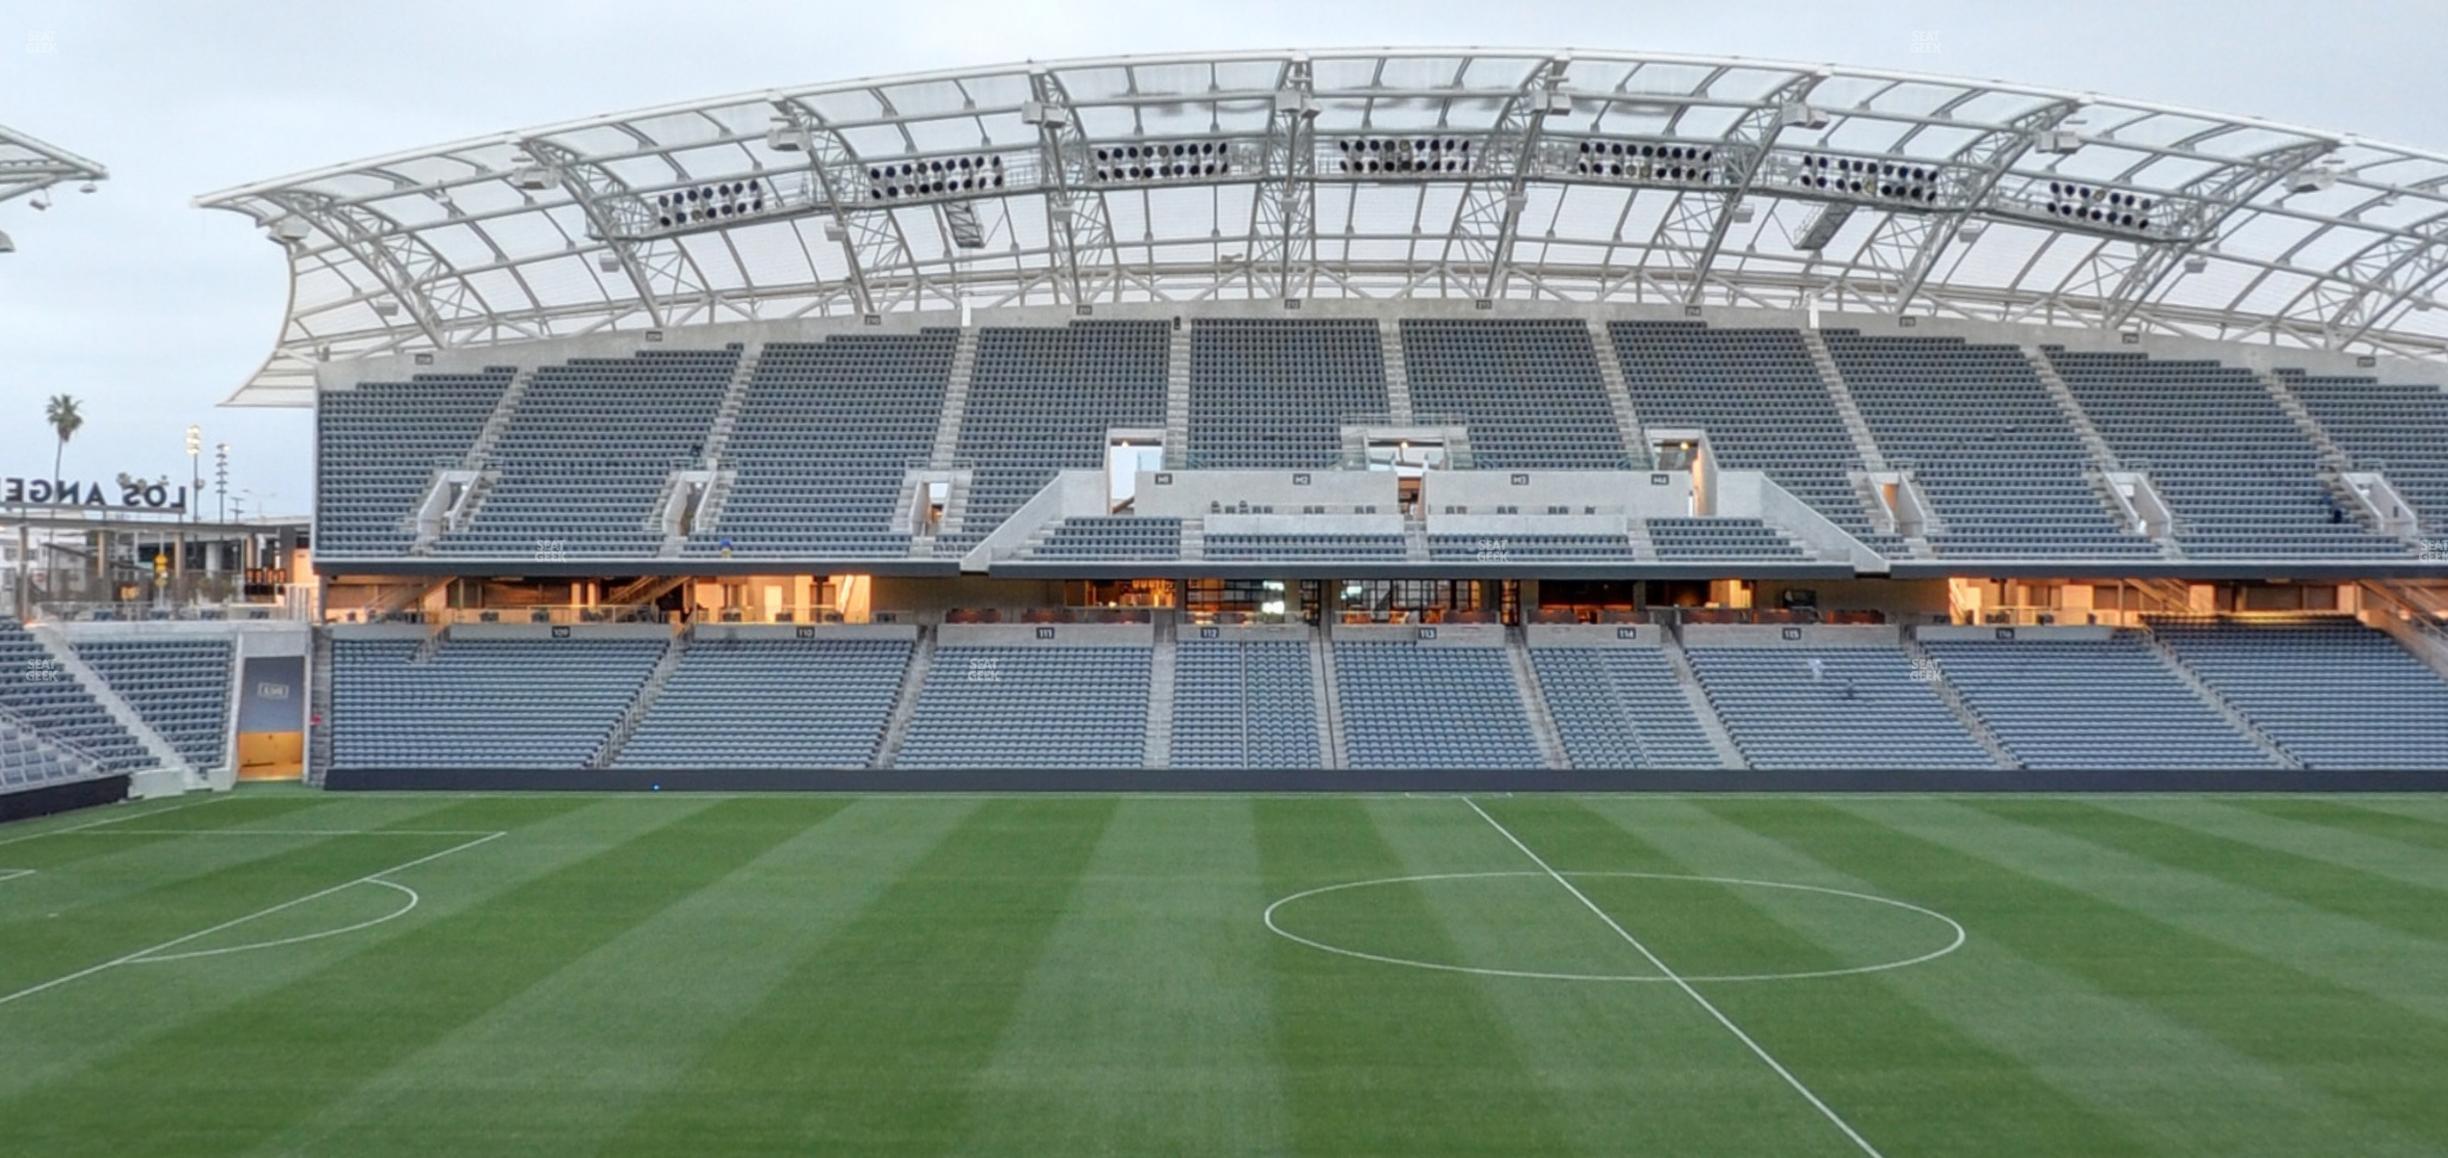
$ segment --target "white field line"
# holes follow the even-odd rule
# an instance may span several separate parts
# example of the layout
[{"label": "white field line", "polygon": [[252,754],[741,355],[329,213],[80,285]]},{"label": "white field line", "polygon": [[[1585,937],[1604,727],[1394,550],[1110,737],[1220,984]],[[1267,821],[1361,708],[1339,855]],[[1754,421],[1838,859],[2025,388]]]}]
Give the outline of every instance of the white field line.
[{"label": "white field line", "polygon": [[373,879],[362,883],[386,887],[403,894],[408,898],[406,904],[387,914],[351,925],[275,940],[158,956],[139,957],[129,964],[150,964],[224,955],[296,944],[337,936],[373,927],[405,915],[421,904],[421,895],[411,888],[386,879]]},{"label": "white field line", "polygon": [[501,835],[491,830],[351,829],[141,829],[116,828],[106,831],[76,832],[89,836],[140,835],[189,836],[289,836],[312,837],[368,836],[455,836],[468,837]]},{"label": "white field line", "polygon": [[38,870],[26,869],[0,869],[0,882],[5,882],[34,874]]},{"label": "white field line", "polygon": [[1880,1152],[1844,1119],[1736,1023],[1624,927],[1467,795],[1462,800],[1510,843],[1644,957],[1650,965],[1718,1022],[1846,1136],[1861,1152],[1874,1158],[1883,1158]]},{"label": "white field line", "polygon": [[[1870,974],[1915,966],[1949,955],[1966,943],[1969,934],[1959,922],[1934,910],[1891,898],[1819,886],[1738,878],[1618,871],[1582,871],[1571,876],[1695,882],[1826,895],[1873,903],[1922,915],[1945,925],[1953,933],[1947,945],[1909,958],[1852,967],[1776,973],[1683,976],[1686,981],[1705,983],[1751,983],[1808,980]],[[1541,877],[1541,872],[1513,871],[1428,874],[1374,879],[1329,885],[1294,893],[1269,905],[1261,917],[1268,930],[1297,943],[1331,953],[1374,962],[1455,973],[1541,980],[1588,982],[1665,983],[1670,978],[1653,974],[1595,974],[1503,969],[1434,962],[1383,955],[1322,942],[1284,928],[1277,920],[1278,911],[1309,897],[1385,885],[1436,881]]]},{"label": "white field line", "polygon": [[164,808],[142,811],[103,819],[65,828],[52,829],[1,839],[0,847],[42,838],[81,832],[141,819],[147,819],[188,808],[214,803],[230,798],[221,796],[201,801],[191,801]]},{"label": "white field line", "polygon": [[353,887],[378,881],[389,874],[415,867],[479,846],[506,835],[505,831],[496,831],[445,849],[227,921],[170,940],[0,997],[0,1007],[118,966],[142,961],[210,935],[323,898]]}]

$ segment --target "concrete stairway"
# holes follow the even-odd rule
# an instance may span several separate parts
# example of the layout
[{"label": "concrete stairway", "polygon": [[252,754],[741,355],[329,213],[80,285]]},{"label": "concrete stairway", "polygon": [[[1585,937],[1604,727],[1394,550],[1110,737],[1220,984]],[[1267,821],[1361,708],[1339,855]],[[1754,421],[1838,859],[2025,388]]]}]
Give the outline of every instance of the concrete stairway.
[{"label": "concrete stairway", "polygon": [[1192,351],[1192,325],[1186,322],[1172,331],[1167,368],[1167,393],[1163,463],[1169,469],[1181,469],[1187,466],[1190,414]]},{"label": "concrete stairway", "polygon": [[922,625],[911,658],[895,700],[895,705],[873,765],[878,768],[888,768],[894,765],[899,750],[906,738],[915,713],[917,703],[936,650],[936,629]]},{"label": "concrete stairway", "polygon": [[1176,627],[1172,616],[1161,613],[1155,627],[1155,638],[1150,659],[1150,680],[1144,746],[1143,765],[1151,770],[1170,766],[1172,741],[1176,676]]},{"label": "concrete stairway", "polygon": [[1653,464],[1645,432],[1631,398],[1616,345],[1611,330],[1605,321],[1594,318],[1589,320],[1588,327],[1597,356],[1599,373],[1629,461],[1644,469]]},{"label": "concrete stairway", "polygon": [[1711,744],[1722,767],[1729,769],[1747,768],[1747,762],[1706,694],[1691,665],[1688,656],[1672,634],[1664,638],[1662,648],[1689,707]]},{"label": "concrete stairway", "polygon": [[637,695],[630,704],[590,766],[597,769],[608,768],[618,757],[621,750],[633,736],[662,692],[681,661],[688,646],[688,636],[684,633],[675,636],[668,644]]},{"label": "concrete stairway", "polygon": [[949,469],[954,461],[977,356],[979,330],[965,326],[960,330],[948,378],[938,427],[930,454],[930,465],[937,469]]},{"label": "concrete stairway", "polygon": [[1388,400],[1388,417],[1391,425],[1406,425],[1413,421],[1414,409],[1408,385],[1407,366],[1399,320],[1391,318],[1380,318],[1379,328]]},{"label": "concrete stairway", "polygon": [[1311,635],[1313,677],[1315,682],[1314,698],[1318,708],[1321,755],[1329,768],[1349,768],[1348,750],[1341,723],[1342,713],[1332,645],[1327,628],[1322,627]]},{"label": "concrete stairway", "polygon": [[1566,769],[1571,766],[1569,757],[1549,708],[1542,684],[1530,656],[1525,629],[1518,625],[1507,628],[1506,650],[1520,697],[1544,766],[1550,769]]}]

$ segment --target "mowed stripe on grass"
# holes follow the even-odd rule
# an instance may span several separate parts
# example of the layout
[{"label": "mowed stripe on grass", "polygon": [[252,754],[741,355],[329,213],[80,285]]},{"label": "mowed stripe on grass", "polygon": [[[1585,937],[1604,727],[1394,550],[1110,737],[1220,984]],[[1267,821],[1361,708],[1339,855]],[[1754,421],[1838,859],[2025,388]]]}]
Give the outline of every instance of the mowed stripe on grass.
[{"label": "mowed stripe on grass", "polygon": [[480,905],[412,926],[281,987],[154,1037],[93,1067],[74,1082],[55,1082],[0,1102],[0,1114],[31,1153],[124,1154],[133,1140],[148,1139],[152,1148],[216,1153],[243,1151],[370,1079],[415,1050],[471,1021],[583,952],[735,869],[759,851],[805,826],[796,815],[737,800],[660,818],[668,820],[567,866],[527,880]]},{"label": "mowed stripe on grass", "polygon": [[[144,829],[509,831],[497,841],[401,873],[425,900],[403,918],[341,937],[209,959],[110,970],[0,1009],[0,1148],[43,1154],[418,1153],[1319,1154],[1860,1153],[1834,1126],[1675,986],[1452,974],[1337,956],[1268,933],[1259,916],[1271,901],[1325,884],[1463,874],[1326,894],[1282,913],[1301,932],[1418,960],[1646,973],[1644,957],[1457,798],[370,796],[244,793],[231,800],[147,813]],[[1912,955],[1945,941],[1945,926],[1838,897],[1629,873],[1783,881],[1895,897],[1949,914],[1970,931],[1959,951],[1905,969],[1808,980],[1694,986],[1884,1154],[2448,1153],[2448,964],[2435,882],[2448,882],[2448,815],[2423,799],[1890,799],[1513,797],[1479,805],[1678,973],[1810,971]],[[0,886],[0,959],[55,938],[84,941],[72,969],[354,877],[419,854],[424,837],[48,835],[0,829],[0,866],[44,869]],[[18,901],[75,900],[39,917]]]}]

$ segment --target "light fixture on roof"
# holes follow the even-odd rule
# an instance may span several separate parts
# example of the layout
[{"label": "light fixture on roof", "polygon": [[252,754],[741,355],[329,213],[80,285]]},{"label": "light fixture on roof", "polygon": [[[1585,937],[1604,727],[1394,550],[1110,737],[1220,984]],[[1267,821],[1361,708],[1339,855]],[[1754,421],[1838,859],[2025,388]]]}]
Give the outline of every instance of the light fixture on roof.
[{"label": "light fixture on roof", "polygon": [[1742,201],[1735,204],[1732,209],[1731,220],[1738,224],[1749,224],[1755,219],[1755,209],[1748,201]]},{"label": "light fixture on roof", "polygon": [[272,240],[285,245],[304,241],[309,235],[310,229],[306,221],[295,215],[288,215],[275,220],[267,227],[267,231]]},{"label": "light fixture on roof", "polygon": [[51,204],[49,197],[46,193],[37,192],[32,197],[29,203],[33,209],[40,211],[47,210]]},{"label": "light fixture on roof", "polygon": [[2319,162],[2301,169],[2290,175],[2287,181],[2288,192],[2293,195],[2308,195],[2327,191],[2335,187],[2341,173],[2341,168],[2333,158],[2325,158]]},{"label": "light fixture on roof", "polygon": [[2205,255],[2196,253],[2188,256],[2183,263],[2184,272],[2190,275],[2205,273],[2209,267],[2209,258]]},{"label": "light fixture on roof", "polygon": [[0,254],[6,254],[15,252],[15,246],[13,241],[5,231],[0,231]]},{"label": "light fixture on roof", "polygon": [[621,259],[617,251],[608,248],[597,255],[597,267],[603,273],[613,273],[620,272],[622,268]]},{"label": "light fixture on roof", "polygon": [[794,126],[786,123],[776,125],[767,132],[766,143],[769,149],[779,152],[799,152],[804,150],[805,142],[799,130]]},{"label": "light fixture on roof", "polygon": [[97,192],[98,188],[98,184],[93,181],[89,180],[79,185],[79,192],[85,194],[91,194]]},{"label": "light fixture on roof", "polygon": [[551,171],[542,165],[529,164],[521,166],[514,170],[512,178],[514,186],[522,190],[539,191],[551,188],[556,182]]},{"label": "light fixture on roof", "polygon": [[1570,116],[1573,111],[1573,97],[1560,81],[1549,81],[1541,86],[1539,95],[1541,99],[1540,110],[1546,116]]},{"label": "light fixture on roof", "polygon": [[1985,220],[1976,217],[1967,219],[1958,230],[1958,236],[1965,240],[1977,240],[1986,232],[1987,224]]},{"label": "light fixture on roof", "polygon": [[1043,127],[1060,128],[1067,124],[1066,111],[1060,106],[1033,99],[1022,102],[1021,115],[1023,123],[1032,127]]},{"label": "light fixture on roof", "polygon": [[2071,128],[2059,127],[2040,132],[2034,150],[2043,155],[2068,155],[2077,152],[2082,145],[2081,133]]},{"label": "light fixture on roof", "polygon": [[1782,127],[1796,127],[1812,130],[1826,130],[1832,122],[1826,113],[1806,103],[1798,102],[1788,102],[1780,105],[1777,115],[1777,124]]},{"label": "light fixture on roof", "polygon": [[394,299],[386,297],[373,299],[371,305],[374,313],[379,317],[388,318],[396,316],[399,311],[399,303]]}]

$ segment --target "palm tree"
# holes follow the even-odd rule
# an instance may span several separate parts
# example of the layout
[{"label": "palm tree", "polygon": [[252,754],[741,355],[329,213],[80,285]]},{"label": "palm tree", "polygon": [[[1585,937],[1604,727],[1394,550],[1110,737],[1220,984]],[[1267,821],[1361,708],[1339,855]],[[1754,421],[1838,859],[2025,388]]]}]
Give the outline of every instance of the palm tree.
[{"label": "palm tree", "polygon": [[[84,422],[78,400],[66,393],[51,396],[46,405],[46,419],[56,433],[55,462],[52,478],[55,484],[60,475],[65,446]],[[47,552],[49,559],[50,587],[56,592],[58,582],[56,569],[57,555],[55,546]]]},{"label": "palm tree", "polygon": [[70,395],[63,393],[51,397],[46,404],[46,418],[58,437],[55,452],[54,480],[58,477],[65,446],[84,423],[79,401]]}]

